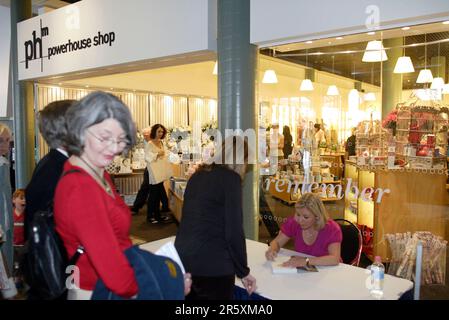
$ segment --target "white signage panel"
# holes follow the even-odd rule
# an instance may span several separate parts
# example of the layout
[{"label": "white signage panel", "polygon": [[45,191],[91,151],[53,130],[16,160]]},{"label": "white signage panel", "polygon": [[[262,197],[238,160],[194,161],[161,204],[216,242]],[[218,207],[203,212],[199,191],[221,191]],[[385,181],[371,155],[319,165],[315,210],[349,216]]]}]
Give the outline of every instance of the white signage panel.
[{"label": "white signage panel", "polygon": [[313,1],[307,0],[251,0],[251,22],[250,39],[251,43],[261,46],[268,46],[331,37],[338,35],[353,34],[376,30],[380,30],[412,25],[443,21],[449,19],[449,0],[346,0],[342,1],[328,0]]},{"label": "white signage panel", "polygon": [[10,56],[10,11],[9,7],[2,6],[0,5],[0,67],[0,117],[7,117],[7,109],[8,87],[9,76]]},{"label": "white signage panel", "polygon": [[18,23],[18,47],[19,79],[24,80],[132,62],[187,54],[207,50],[214,50],[214,43],[209,42],[209,17],[209,0],[132,0],[128,1],[116,0],[85,0]]}]

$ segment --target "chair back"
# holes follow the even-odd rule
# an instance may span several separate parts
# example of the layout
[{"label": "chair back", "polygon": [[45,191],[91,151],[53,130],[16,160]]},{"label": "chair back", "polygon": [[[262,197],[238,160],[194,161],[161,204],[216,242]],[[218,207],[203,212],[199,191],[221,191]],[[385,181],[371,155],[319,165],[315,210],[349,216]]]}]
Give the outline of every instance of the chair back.
[{"label": "chair back", "polygon": [[341,256],[343,263],[352,265],[357,266],[359,265],[362,248],[363,242],[361,231],[359,229],[356,225],[349,221],[344,219],[335,219],[334,221],[339,224],[342,231]]}]

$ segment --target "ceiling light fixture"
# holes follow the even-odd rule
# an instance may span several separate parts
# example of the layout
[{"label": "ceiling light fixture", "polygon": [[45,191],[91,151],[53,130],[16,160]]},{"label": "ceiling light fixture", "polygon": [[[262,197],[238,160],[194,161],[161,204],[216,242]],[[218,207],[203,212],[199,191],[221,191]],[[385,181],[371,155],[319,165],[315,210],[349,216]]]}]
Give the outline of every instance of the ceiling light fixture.
[{"label": "ceiling light fixture", "polygon": [[218,61],[215,61],[214,67],[213,69],[213,73],[211,74],[216,75],[218,74]]},{"label": "ceiling light fixture", "polygon": [[442,90],[445,84],[444,81],[445,80],[441,77],[440,76],[439,72],[440,68],[440,43],[438,43],[438,48],[437,67],[437,77],[436,77],[433,79],[430,87],[431,89]]},{"label": "ceiling light fixture", "polygon": [[278,82],[276,74],[274,70],[270,69],[269,69],[265,71],[262,82],[263,83],[269,84],[273,84]]},{"label": "ceiling light fixture", "polygon": [[444,25],[448,25],[449,23],[449,21],[444,21],[443,23]]},{"label": "ceiling light fixture", "polygon": [[410,27],[407,26],[407,27],[400,28],[405,31],[407,30],[410,30]]},{"label": "ceiling light fixture", "polygon": [[375,32],[371,31],[371,32],[366,33],[369,35],[375,35]]},{"label": "ceiling light fixture", "polygon": [[388,58],[382,43],[382,41],[373,40],[368,42],[362,59],[363,62],[378,62],[388,60]]},{"label": "ceiling light fixture", "polygon": [[410,73],[415,71],[413,64],[410,57],[409,56],[405,56],[405,46],[403,49],[403,56],[398,58],[393,73],[399,74]]},{"label": "ceiling light fixture", "polygon": [[416,83],[424,83],[422,84],[431,83],[433,80],[433,76],[431,70],[427,69],[427,48],[426,33],[425,36],[425,66],[423,70],[421,70],[418,76]]},{"label": "ceiling light fixture", "polygon": [[[314,89],[313,84],[311,80],[307,78],[306,78],[302,80],[300,87],[300,91],[313,91]],[[308,49],[306,49],[306,68],[305,72],[307,72],[308,68]]]},{"label": "ceiling light fixture", "polygon": [[[329,96],[339,96],[339,91],[336,85],[331,85],[328,87],[327,94]],[[334,56],[332,56],[332,72],[334,75]]]}]

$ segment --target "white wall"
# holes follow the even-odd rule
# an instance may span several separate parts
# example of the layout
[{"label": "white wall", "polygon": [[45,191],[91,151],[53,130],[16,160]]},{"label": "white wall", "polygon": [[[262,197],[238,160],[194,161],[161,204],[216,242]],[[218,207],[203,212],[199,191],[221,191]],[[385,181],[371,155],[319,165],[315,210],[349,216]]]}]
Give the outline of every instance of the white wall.
[{"label": "white wall", "polygon": [[370,17],[379,18],[379,29],[385,29],[394,28],[409,25],[435,22],[449,20],[449,0],[345,0],[341,1],[329,0],[312,1],[308,0],[251,0],[251,43],[261,46],[268,46],[343,35],[365,32],[367,31],[367,22],[371,21]]},{"label": "white wall", "polygon": [[[147,61],[196,53],[216,49],[215,42],[210,40],[216,33],[209,23],[215,2],[210,0],[191,0],[187,1],[173,0],[132,0],[125,2],[121,0],[85,0],[24,21],[18,24],[18,40],[19,80],[32,79],[46,76],[62,74],[139,61]],[[70,38],[72,42],[83,39],[93,39],[99,33],[103,34],[115,32],[115,41],[110,45],[106,44],[54,55],[50,59],[46,58],[49,48],[67,43]],[[41,22],[43,27],[48,27],[48,36],[42,36],[43,60],[38,54],[37,59],[29,62],[28,69],[24,63],[27,49],[30,57],[31,45],[25,46],[26,42],[33,39],[32,32],[36,31],[37,36],[41,37]]]},{"label": "white wall", "polygon": [[8,117],[7,110],[8,86],[9,73],[10,59],[10,7],[0,6],[0,71],[0,117]]}]

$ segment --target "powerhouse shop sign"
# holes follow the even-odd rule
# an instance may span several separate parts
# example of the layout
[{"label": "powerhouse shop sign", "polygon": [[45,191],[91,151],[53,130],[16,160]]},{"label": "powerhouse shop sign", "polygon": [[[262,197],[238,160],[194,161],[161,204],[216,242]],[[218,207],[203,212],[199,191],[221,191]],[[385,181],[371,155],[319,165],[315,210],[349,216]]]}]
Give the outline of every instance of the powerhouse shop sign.
[{"label": "powerhouse shop sign", "polygon": [[45,63],[46,60],[51,60],[53,57],[83,50],[87,50],[93,47],[106,45],[111,47],[116,39],[116,36],[114,31],[105,32],[99,31],[94,35],[90,37],[79,39],[68,39],[63,43],[49,46],[44,38],[50,36],[51,30],[47,27],[42,25],[42,21],[40,18],[40,28],[31,32],[30,39],[24,42],[22,50],[23,50],[25,59],[19,62],[25,64],[25,69],[29,68],[31,63],[40,63],[40,71],[44,73]]}]

